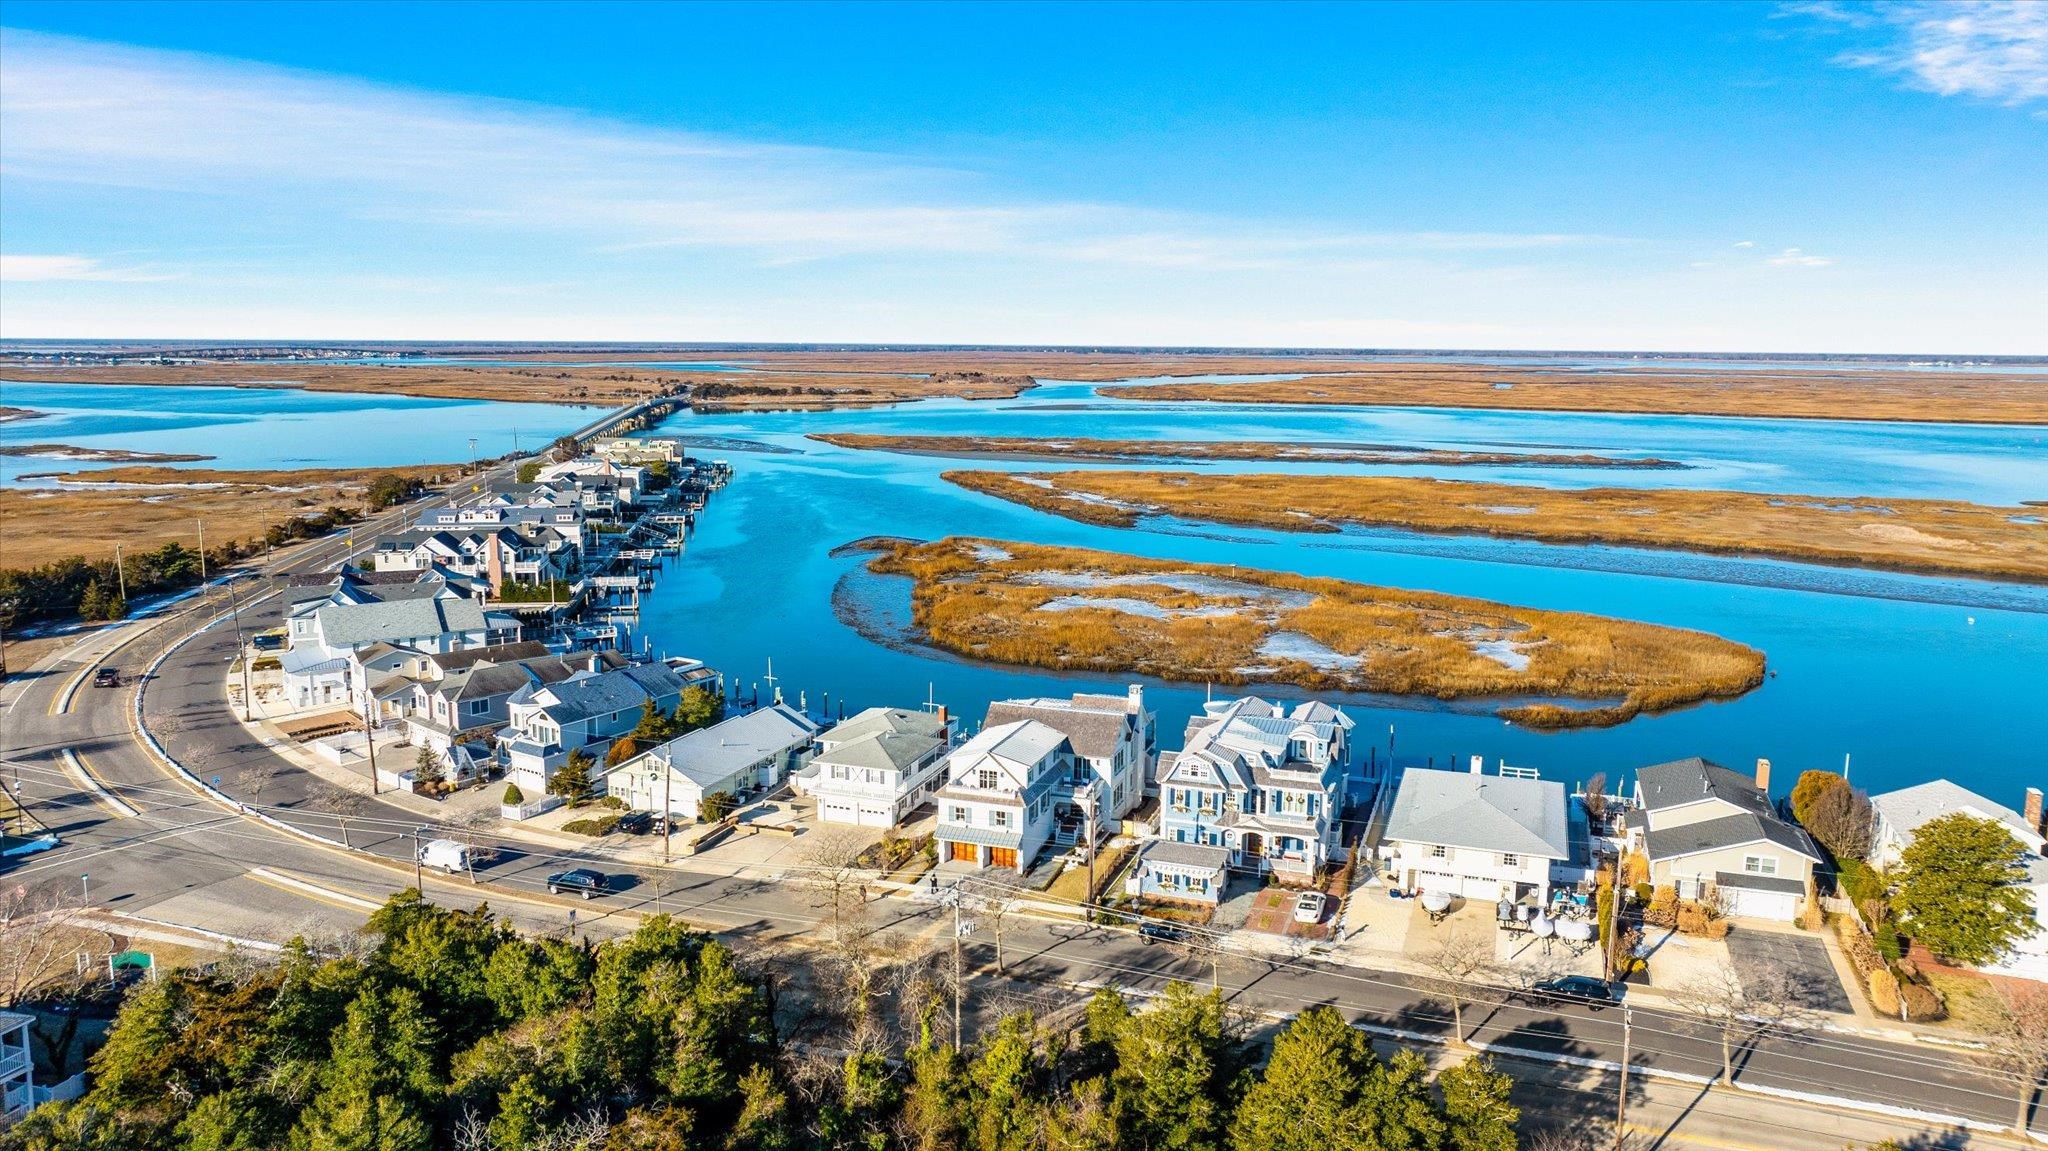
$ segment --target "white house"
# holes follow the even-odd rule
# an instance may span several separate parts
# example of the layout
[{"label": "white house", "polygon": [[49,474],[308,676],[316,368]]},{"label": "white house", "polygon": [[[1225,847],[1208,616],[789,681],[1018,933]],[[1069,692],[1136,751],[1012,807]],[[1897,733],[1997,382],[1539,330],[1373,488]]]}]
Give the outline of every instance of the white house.
[{"label": "white house", "polygon": [[943,708],[935,714],[875,706],[818,735],[816,755],[791,781],[799,794],[815,799],[820,822],[887,828],[899,824],[928,801],[944,777],[943,768],[952,744],[951,721]]},{"label": "white house", "polygon": [[415,598],[389,599],[360,603],[323,603],[289,619],[290,647],[279,656],[286,701],[296,709],[333,704],[361,709],[367,704],[368,679],[358,666],[357,653],[374,646],[420,653],[444,652],[487,645],[517,636],[518,623],[509,617],[487,614],[479,601],[458,595],[429,594]]},{"label": "white house", "polygon": [[2033,910],[2032,933],[1985,970],[2048,983],[2048,858],[2044,858],[2043,795],[2041,788],[2026,788],[2023,811],[2017,812],[1943,778],[1870,798],[1874,817],[1872,863],[1883,868],[1897,867],[1917,831],[1930,820],[1959,813],[2003,826],[2025,850],[2025,874],[2016,879],[2030,894]]},{"label": "white house", "polygon": [[636,727],[649,700],[658,711],[671,712],[678,706],[686,682],[669,663],[630,665],[594,673],[579,673],[559,682],[528,684],[507,697],[507,724],[497,735],[498,749],[509,779],[529,795],[544,795],[549,778],[577,750],[601,764],[615,739]]},{"label": "white house", "polygon": [[978,868],[1005,868],[1021,873],[1028,871],[1051,840],[1055,794],[1068,781],[1075,757],[1065,734],[1037,720],[1021,720],[988,727],[953,751],[946,764],[946,782],[935,795],[938,817],[935,839],[941,863],[963,863]]},{"label": "white house", "polygon": [[604,774],[604,794],[622,799],[632,809],[667,813],[676,820],[696,820],[705,796],[725,791],[744,801],[751,793],[775,787],[808,759],[819,725],[804,715],[780,702],[684,735],[625,760]]},{"label": "white house", "polygon": [[[1546,907],[1560,868],[1570,865],[1574,857],[1571,807],[1561,783],[1525,777],[1484,774],[1482,761],[1475,756],[1471,772],[1411,768],[1403,772],[1381,842],[1393,883],[1411,892],[1435,892],[1489,902],[1504,900]],[[1587,843],[1583,818],[1578,829],[1581,845]]]},{"label": "white house", "polygon": [[0,1012],[0,1127],[8,1124],[24,1115],[37,1104],[29,1032],[36,1019],[32,1015],[11,1012]]},{"label": "white house", "polygon": [[1115,834],[1122,819],[1141,803],[1158,751],[1154,715],[1145,705],[1143,686],[1133,684],[1124,695],[1078,693],[1069,698],[1044,697],[998,701],[989,705],[984,724],[994,726],[1028,719],[1038,721],[1067,735],[1074,757],[1073,769],[1061,784],[1055,799],[1054,842],[1067,846],[1085,838],[1086,808],[1093,802],[1099,841]]}]

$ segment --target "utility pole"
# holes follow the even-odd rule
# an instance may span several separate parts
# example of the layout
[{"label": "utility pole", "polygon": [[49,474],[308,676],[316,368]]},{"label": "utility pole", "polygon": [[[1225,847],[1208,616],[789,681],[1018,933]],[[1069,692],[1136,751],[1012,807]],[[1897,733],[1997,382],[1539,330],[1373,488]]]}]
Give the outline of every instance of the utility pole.
[{"label": "utility pole", "polygon": [[663,800],[662,827],[663,833],[663,860],[665,866],[671,860],[672,813],[672,789],[673,769],[664,761]]},{"label": "utility pole", "polygon": [[415,862],[415,888],[423,897],[423,858],[420,841],[421,831],[427,830],[416,825],[413,833]]},{"label": "utility pole", "polygon": [[1624,1002],[1623,1006],[1624,1040],[1620,1068],[1615,1139],[1615,1151],[1621,1151],[1626,1142],[1626,1127],[1628,1076],[1631,1053],[1630,1049],[1632,1037],[1632,1008]]},{"label": "utility pole", "polygon": [[231,580],[227,587],[230,598],[231,613],[237,644],[237,662],[241,668],[243,695],[243,722],[249,722],[253,715],[253,700],[251,694],[250,661],[239,620],[238,595]]},{"label": "utility pole", "polygon": [[198,556],[201,575],[201,588],[203,601],[210,604],[210,593],[207,583],[206,558],[204,539],[204,528],[203,519],[196,520],[198,531]]},{"label": "utility pole", "polygon": [[477,468],[477,439],[473,437],[468,439],[471,461],[471,466],[470,470],[472,475],[476,474]]},{"label": "utility pole", "polygon": [[117,585],[121,602],[125,608],[128,598],[125,587],[125,568],[121,546],[117,541],[115,545],[116,561]]},{"label": "utility pole", "polygon": [[1084,922],[1091,924],[1095,921],[1094,910],[1094,901],[1096,893],[1096,810],[1098,781],[1091,781],[1077,796],[1083,807],[1086,823],[1087,845],[1088,884],[1084,898]]},{"label": "utility pole", "polygon": [[1611,981],[1615,980],[1618,970],[1615,953],[1623,933],[1621,918],[1621,899],[1623,871],[1623,855],[1617,852],[1610,915],[1610,934],[1605,951],[1606,978]]},{"label": "utility pole", "polygon": [[372,717],[374,702],[373,693],[369,692],[366,684],[366,697],[364,709],[364,719],[370,778],[373,796],[380,794],[380,788],[376,764],[374,740],[374,723]]},{"label": "utility pole", "polygon": [[961,1005],[964,994],[962,955],[962,938],[964,931],[962,921],[959,889],[955,887],[950,891],[954,925],[952,954],[954,979],[953,1026],[954,1048],[956,1052],[962,1049],[962,1010]]}]

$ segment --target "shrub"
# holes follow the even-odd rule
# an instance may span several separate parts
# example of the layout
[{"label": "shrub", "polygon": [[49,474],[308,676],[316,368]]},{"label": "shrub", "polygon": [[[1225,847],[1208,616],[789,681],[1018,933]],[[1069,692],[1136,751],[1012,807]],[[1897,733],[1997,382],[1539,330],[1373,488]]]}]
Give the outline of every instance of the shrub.
[{"label": "shrub", "polygon": [[1681,934],[1717,939],[1725,937],[1731,928],[1727,920],[1716,916],[1705,906],[1696,902],[1688,901],[1678,906],[1675,925]]},{"label": "shrub", "polygon": [[1939,993],[1932,987],[1922,983],[1909,981],[1901,983],[1900,988],[1908,1020],[1918,1022],[1932,1022],[1945,1018],[1945,1004]]},{"label": "shrub", "polygon": [[1844,859],[1838,861],[1837,876],[1839,890],[1859,907],[1871,900],[1884,898],[1886,886],[1879,874],[1867,864],[1857,860]]},{"label": "shrub", "polygon": [[607,795],[600,802],[606,808],[614,810],[623,810],[628,806],[623,797]]},{"label": "shrub", "polygon": [[569,821],[563,825],[562,830],[569,833],[597,837],[609,834],[615,830],[620,817],[614,814],[606,815]]},{"label": "shrub", "polygon": [[508,783],[501,801],[504,806],[522,806],[525,802],[525,796],[519,786],[515,783]]},{"label": "shrub", "polygon": [[1888,969],[1880,968],[1868,973],[1867,979],[1872,1007],[1876,1012],[1889,1018],[1897,1018],[1900,1010],[1900,985],[1896,977]]},{"label": "shrub", "polygon": [[1886,962],[1871,939],[1850,919],[1844,917],[1837,920],[1837,934],[1846,954],[1858,972],[1866,976],[1886,968]]},{"label": "shrub", "polygon": [[1641,882],[1634,885],[1633,892],[1637,904],[1647,905],[1651,903],[1655,896],[1655,890],[1652,885],[1646,882]]},{"label": "shrub", "polygon": [[1873,944],[1878,954],[1889,963],[1898,963],[1904,952],[1904,946],[1895,926],[1890,922],[1880,922],[1873,935]]},{"label": "shrub", "polygon": [[716,791],[704,795],[700,803],[700,818],[707,823],[715,823],[729,816],[737,808],[737,798],[733,793],[726,791]]}]

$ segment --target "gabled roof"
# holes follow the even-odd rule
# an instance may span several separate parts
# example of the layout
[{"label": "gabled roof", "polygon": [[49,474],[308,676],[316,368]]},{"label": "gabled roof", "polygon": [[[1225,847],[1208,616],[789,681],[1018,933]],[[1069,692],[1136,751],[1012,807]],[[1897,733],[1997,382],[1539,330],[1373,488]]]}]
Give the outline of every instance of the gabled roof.
[{"label": "gabled roof", "polygon": [[1428,769],[1409,769],[1402,774],[1385,839],[1569,860],[1571,848],[1564,790],[1559,782]]},{"label": "gabled roof", "polygon": [[[948,764],[948,778],[955,781],[991,762],[1003,776],[1010,790],[1019,794],[1037,795],[1028,774],[1029,767],[1071,746],[1065,734],[1039,721],[1026,719],[985,728],[973,738],[954,750]],[[1052,773],[1040,776],[1038,791],[1051,786]],[[956,794],[970,794],[963,789]]]},{"label": "gabled roof", "polygon": [[1926,822],[1948,814],[1963,813],[2003,824],[2030,847],[2037,848],[2043,839],[2040,830],[2030,826],[2022,814],[1968,790],[1946,779],[1939,779],[1871,797],[1871,805],[1897,833],[1909,838]]},{"label": "gabled roof", "polygon": [[1749,813],[1768,815],[1774,812],[1772,804],[1750,777],[1700,757],[1695,756],[1637,769],[1637,782],[1645,809],[1655,811],[1715,798]]},{"label": "gabled roof", "polygon": [[472,666],[480,662],[502,663],[543,657],[550,654],[546,646],[538,641],[519,641],[433,654],[425,656],[428,662],[444,673]]},{"label": "gabled roof", "polygon": [[1111,759],[1126,730],[1133,730],[1136,703],[1129,697],[1078,693],[1069,699],[1042,697],[995,701],[988,708],[984,724],[989,727],[1025,720],[1033,720],[1056,729],[1067,736],[1076,754],[1091,759]]},{"label": "gabled roof", "polygon": [[703,787],[716,787],[739,771],[762,760],[808,745],[815,738],[819,725],[801,713],[780,702],[673,739],[619,765],[615,770],[630,770],[646,761],[667,765],[673,772]]},{"label": "gabled roof", "polygon": [[560,724],[640,708],[649,700],[679,695],[684,685],[672,670],[662,663],[627,666],[594,674],[580,675],[529,691],[524,697],[515,692],[513,702],[537,702],[544,713]]},{"label": "gabled roof", "polygon": [[1820,862],[1819,851],[1803,829],[1771,817],[1742,812],[1718,818],[1667,828],[1651,828],[1645,832],[1645,846],[1651,861],[1670,859],[1760,842],[1768,842]]},{"label": "gabled roof", "polygon": [[477,601],[464,597],[380,601],[361,604],[331,604],[320,608],[315,614],[323,640],[331,647],[350,646],[380,641],[398,642],[487,629],[484,611]]},{"label": "gabled roof", "polygon": [[827,744],[849,743],[877,734],[911,734],[938,737],[947,725],[935,714],[899,708],[870,707],[820,733],[819,742]]}]

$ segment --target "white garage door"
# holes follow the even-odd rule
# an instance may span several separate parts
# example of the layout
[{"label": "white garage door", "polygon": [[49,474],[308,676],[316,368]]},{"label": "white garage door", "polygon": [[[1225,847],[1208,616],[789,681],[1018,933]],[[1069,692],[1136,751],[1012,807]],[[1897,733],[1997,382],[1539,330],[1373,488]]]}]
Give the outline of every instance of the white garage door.
[{"label": "white garage door", "polygon": [[1730,914],[1736,916],[1783,921],[1790,921],[1796,918],[1799,896],[1789,893],[1729,887],[1722,889],[1729,901]]},{"label": "white garage door", "polygon": [[858,822],[856,811],[852,804],[844,801],[828,801],[821,804],[819,818],[824,822],[832,823],[853,824]]},{"label": "white garage door", "polygon": [[857,821],[860,826],[875,828],[887,828],[893,825],[893,811],[890,806],[863,803],[860,807]]},{"label": "white garage door", "polygon": [[1459,894],[1468,899],[1492,901],[1499,899],[1501,888],[1500,882],[1494,879],[1479,877],[1465,877]]},{"label": "white garage door", "polygon": [[1461,883],[1460,877],[1454,875],[1439,873],[1423,872],[1417,874],[1417,884],[1423,893],[1438,892],[1453,896],[1460,895]]}]

